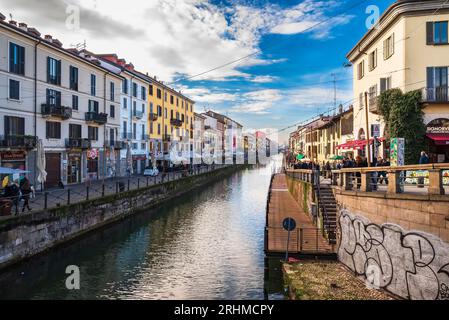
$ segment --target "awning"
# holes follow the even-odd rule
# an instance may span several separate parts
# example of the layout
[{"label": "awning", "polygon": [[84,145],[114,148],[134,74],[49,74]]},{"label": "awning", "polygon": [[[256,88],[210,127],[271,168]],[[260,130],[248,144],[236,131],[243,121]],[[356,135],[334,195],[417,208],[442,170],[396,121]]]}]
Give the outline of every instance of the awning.
[{"label": "awning", "polygon": [[[357,150],[362,149],[366,146],[367,142],[366,140],[353,140],[355,141],[350,141],[343,144],[338,145],[337,148],[338,149],[355,149]],[[381,142],[385,141],[385,138],[378,138],[378,141]],[[370,140],[370,144],[373,144],[374,140],[372,137]]]},{"label": "awning", "polygon": [[449,145],[449,135],[447,134],[432,134],[430,133],[425,135],[430,139],[433,140],[436,145]]}]

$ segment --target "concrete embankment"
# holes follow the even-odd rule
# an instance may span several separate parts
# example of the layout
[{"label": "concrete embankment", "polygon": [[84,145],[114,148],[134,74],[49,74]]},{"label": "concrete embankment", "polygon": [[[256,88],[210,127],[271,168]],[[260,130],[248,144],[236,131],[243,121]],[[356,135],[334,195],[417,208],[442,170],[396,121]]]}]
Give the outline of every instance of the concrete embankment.
[{"label": "concrete embankment", "polygon": [[166,201],[205,185],[223,178],[245,167],[244,165],[236,165],[194,176],[186,177],[178,180],[106,196],[101,198],[84,201],[72,204],[12,217],[0,221],[0,270],[82,235],[111,223],[156,206]]}]

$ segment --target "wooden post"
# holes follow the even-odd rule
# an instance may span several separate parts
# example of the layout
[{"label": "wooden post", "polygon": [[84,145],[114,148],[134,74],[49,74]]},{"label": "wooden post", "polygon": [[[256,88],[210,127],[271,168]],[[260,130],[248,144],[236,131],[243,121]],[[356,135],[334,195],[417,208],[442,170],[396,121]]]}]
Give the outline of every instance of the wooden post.
[{"label": "wooden post", "polygon": [[429,181],[428,194],[437,195],[444,195],[445,191],[443,186],[442,171],[439,169],[429,169]]},{"label": "wooden post", "polygon": [[366,127],[366,131],[365,135],[367,146],[367,161],[368,167],[371,167],[371,159],[370,140],[369,120],[368,111],[368,94],[369,93],[365,92],[365,113]]}]

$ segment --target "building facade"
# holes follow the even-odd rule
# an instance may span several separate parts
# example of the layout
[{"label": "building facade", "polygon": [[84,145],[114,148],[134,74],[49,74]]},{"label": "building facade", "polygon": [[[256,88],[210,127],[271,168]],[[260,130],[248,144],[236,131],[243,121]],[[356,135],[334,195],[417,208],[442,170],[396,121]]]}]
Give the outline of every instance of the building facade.
[{"label": "building facade", "polygon": [[[421,89],[423,98],[423,108],[425,124],[428,128],[427,141],[432,162],[449,162],[449,107],[448,84],[449,48],[448,37],[449,3],[443,0],[417,1],[397,1],[383,13],[376,28],[370,29],[347,55],[354,67],[354,79],[353,83],[354,97],[354,137],[359,140],[366,140],[368,134],[370,139],[375,136],[382,137],[386,135],[384,122],[378,111],[378,98],[379,94],[389,89],[398,88],[405,92]],[[379,150],[381,155],[386,156],[389,148],[388,137]],[[368,124],[365,120],[365,108],[368,108]],[[367,148],[356,151],[360,153],[365,153]],[[364,99],[367,92],[367,103]]]},{"label": "building facade", "polygon": [[47,34],[44,38],[35,28],[29,28],[25,23],[7,22],[0,19],[0,51],[5,58],[0,61],[0,84],[8,90],[1,90],[0,97],[1,104],[0,109],[0,130],[3,134],[2,138],[1,165],[28,170],[32,182],[36,184],[36,142],[41,140],[44,147],[47,176],[45,187],[53,187],[61,183],[68,184],[112,176],[117,168],[117,159],[121,145],[115,143],[119,137],[120,120],[119,111],[120,101],[118,92],[122,78],[100,66],[97,59],[83,55],[75,50],[64,49],[61,42]]}]

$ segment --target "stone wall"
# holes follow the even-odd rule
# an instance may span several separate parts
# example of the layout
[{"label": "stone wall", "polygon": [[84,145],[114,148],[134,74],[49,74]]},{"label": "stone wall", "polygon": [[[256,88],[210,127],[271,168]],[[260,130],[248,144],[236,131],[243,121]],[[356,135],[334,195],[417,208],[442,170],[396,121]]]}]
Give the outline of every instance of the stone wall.
[{"label": "stone wall", "polygon": [[313,188],[312,184],[287,176],[286,177],[287,185],[290,192],[294,198],[298,203],[303,211],[308,214],[312,216],[312,205],[314,202],[314,195]]},{"label": "stone wall", "polygon": [[339,245],[338,254],[339,260],[357,274],[366,278],[368,284],[385,290],[405,299],[449,299],[449,197],[442,196],[431,200],[422,196],[399,194],[395,196],[377,195],[335,189],[335,194],[339,208],[338,227],[338,235]]},{"label": "stone wall", "polygon": [[38,212],[11,217],[0,221],[0,269],[18,262],[83,234],[151,207],[213,181],[218,180],[242,168],[242,166],[232,166],[220,170],[157,185],[107,196],[100,198]]}]

